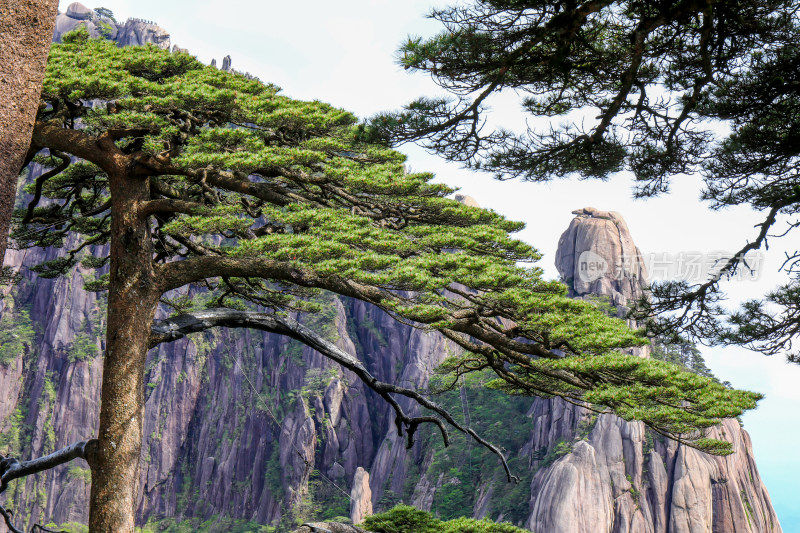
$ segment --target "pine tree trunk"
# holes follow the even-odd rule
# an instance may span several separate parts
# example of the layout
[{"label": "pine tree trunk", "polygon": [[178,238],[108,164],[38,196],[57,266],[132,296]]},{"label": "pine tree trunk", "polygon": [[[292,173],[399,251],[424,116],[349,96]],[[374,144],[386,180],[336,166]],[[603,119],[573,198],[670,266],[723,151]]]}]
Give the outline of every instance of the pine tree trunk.
[{"label": "pine tree trunk", "polygon": [[0,0],[0,69],[0,136],[0,267],[3,262],[16,191],[17,179],[29,147],[45,69],[46,59],[50,49],[57,11],[58,0]]},{"label": "pine tree trunk", "polygon": [[91,533],[133,533],[139,480],[139,465],[142,442],[144,407],[144,375],[150,328],[160,295],[155,278],[152,247],[146,220],[137,214],[137,205],[150,199],[145,180],[123,175],[110,175],[112,201],[112,230],[107,337],[107,345],[103,369],[98,453],[90,462],[92,469],[89,525]]}]

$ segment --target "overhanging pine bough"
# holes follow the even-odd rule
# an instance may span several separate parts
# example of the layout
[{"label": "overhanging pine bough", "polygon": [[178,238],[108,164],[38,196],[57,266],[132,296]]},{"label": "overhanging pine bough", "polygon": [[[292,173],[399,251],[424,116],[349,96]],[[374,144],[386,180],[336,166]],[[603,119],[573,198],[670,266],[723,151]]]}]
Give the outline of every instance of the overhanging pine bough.
[{"label": "overhanging pine bough", "polygon": [[[754,406],[759,395],[731,390],[669,364],[621,355],[613,350],[646,342],[619,320],[608,317],[589,303],[568,299],[563,284],[541,280],[541,269],[516,266],[540,258],[534,249],[509,235],[523,227],[487,210],[465,206],[446,197],[453,190],[430,182],[430,174],[404,174],[403,156],[382,146],[361,143],[353,115],[318,102],[297,102],[281,96],[276,87],[204,66],[188,55],[151,47],[120,48],[77,31],[53,48],[29,157],[51,169],[32,185],[33,204],[17,212],[16,246],[65,246],[68,232],[83,238],[61,258],[35,267],[42,276],[65,275],[79,260],[91,267],[109,266],[109,275],[92,288],[108,288],[107,348],[104,363],[99,436],[88,457],[92,472],[90,527],[93,532],[133,531],[142,430],[146,352],[154,344],[210,327],[256,327],[298,338],[354,372],[395,408],[398,429],[412,435],[420,423],[435,423],[446,436],[445,422],[469,432],[421,394],[377,381],[352,357],[285,317],[285,311],[317,311],[312,295],[325,291],[371,303],[401,321],[440,332],[469,352],[445,365],[453,374],[490,368],[499,376],[495,385],[514,393],[556,396],[643,421],[662,433],[713,453],[729,453],[730,444],[703,439],[704,429]],[[167,293],[194,284],[211,293],[210,311],[152,324],[157,307]],[[392,395],[406,395],[434,413],[414,418],[400,411]],[[88,255],[89,245],[111,244],[107,258]],[[248,304],[262,307],[262,313],[240,311]],[[65,167],[64,153],[82,159]]]},{"label": "overhanging pine bough", "polygon": [[[494,173],[497,177],[541,181],[573,175],[604,178],[623,169],[636,175],[635,194],[643,198],[668,192],[673,176],[696,173],[704,176],[703,198],[715,209],[742,204],[765,214],[751,239],[705,283],[669,282],[655,285],[648,300],[642,301],[635,316],[654,334],[682,334],[705,342],[743,345],[770,355],[787,352],[791,361],[800,362],[796,341],[800,326],[800,250],[789,248],[784,268],[791,280],[732,314],[722,307],[720,281],[740,269],[750,269],[746,254],[767,245],[768,237],[785,236],[800,225],[795,221],[783,232],[782,217],[800,213],[800,183],[798,179],[800,87],[798,77],[800,29],[796,0],[583,0],[569,3],[549,0],[472,0],[430,13],[445,29],[430,39],[411,38],[401,47],[399,61],[408,70],[425,72],[452,95],[450,99],[419,98],[399,112],[379,114],[362,127],[361,136],[397,144],[413,140],[446,158]],[[519,96],[522,110],[530,119],[521,133],[486,127],[488,101],[503,90]],[[719,142],[719,121],[726,121],[733,133]]]}]

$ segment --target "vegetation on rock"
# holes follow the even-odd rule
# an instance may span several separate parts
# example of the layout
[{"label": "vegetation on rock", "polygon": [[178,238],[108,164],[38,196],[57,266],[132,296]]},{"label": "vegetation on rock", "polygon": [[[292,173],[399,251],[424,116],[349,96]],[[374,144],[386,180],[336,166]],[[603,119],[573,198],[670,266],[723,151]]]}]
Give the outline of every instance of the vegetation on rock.
[{"label": "vegetation on rock", "polygon": [[[443,449],[438,442],[438,436],[432,427],[421,430],[420,442],[423,446],[423,455],[431,454],[431,463],[424,474],[434,481],[442,476],[443,484],[433,495],[431,511],[444,521],[462,516],[465,509],[473,509],[480,487],[493,489],[488,505],[489,517],[503,516],[505,521],[521,525],[527,517],[531,478],[537,471],[530,468],[528,457],[513,455],[508,459],[512,471],[523,474],[519,483],[509,484],[494,456],[467,436],[454,436],[449,447]],[[530,398],[511,396],[485,386],[492,379],[491,372],[483,371],[466,376],[453,385],[451,390],[439,390],[435,397],[439,403],[462,419],[488,440],[507,450],[521,450],[533,430],[533,420],[526,416],[530,408]],[[400,495],[386,490],[382,499],[374,504],[379,509],[385,509],[399,501],[412,502],[416,485],[409,485]],[[439,375],[432,384],[434,390],[443,385],[446,379]],[[409,471],[417,468],[410,456],[407,460]]]},{"label": "vegetation on rock", "polygon": [[28,311],[24,309],[15,309],[11,308],[6,311],[0,321],[0,365],[7,365],[26,354],[32,349],[35,338],[35,333]]},{"label": "vegetation on rock", "polygon": [[371,516],[366,518],[360,526],[370,532],[379,533],[523,533],[527,531],[506,523],[498,523],[488,520],[477,520],[463,517],[444,521],[437,519],[430,513],[405,505],[398,505],[389,511]]}]

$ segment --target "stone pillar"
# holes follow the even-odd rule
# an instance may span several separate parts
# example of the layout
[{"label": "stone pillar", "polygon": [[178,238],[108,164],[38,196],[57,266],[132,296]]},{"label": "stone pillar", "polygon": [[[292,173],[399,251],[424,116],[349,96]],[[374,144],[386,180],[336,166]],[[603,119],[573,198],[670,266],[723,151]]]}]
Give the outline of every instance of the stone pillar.
[{"label": "stone pillar", "polygon": [[351,494],[351,505],[350,516],[353,524],[357,524],[363,521],[365,517],[369,516],[373,514],[372,497],[369,481],[369,474],[363,467],[358,467],[355,474]]}]

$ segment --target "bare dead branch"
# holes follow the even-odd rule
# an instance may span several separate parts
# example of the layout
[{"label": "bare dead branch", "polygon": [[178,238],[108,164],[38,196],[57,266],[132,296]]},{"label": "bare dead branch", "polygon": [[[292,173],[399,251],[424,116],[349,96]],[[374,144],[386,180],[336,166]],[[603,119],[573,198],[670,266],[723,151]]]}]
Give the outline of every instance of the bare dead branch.
[{"label": "bare dead branch", "polygon": [[[8,483],[16,479],[51,469],[79,458],[84,459],[88,461],[97,444],[97,439],[92,439],[75,443],[46,456],[22,462],[12,457],[7,457],[0,455],[0,495],[8,488]],[[13,525],[11,521],[13,513],[0,505],[0,513],[11,533],[25,533]],[[59,533],[35,523],[30,532],[41,531],[48,533]]]},{"label": "bare dead branch", "polygon": [[[360,361],[317,333],[291,318],[265,313],[227,309],[211,309],[203,311],[183,314],[177,317],[156,321],[151,328],[150,348],[162,343],[180,339],[191,333],[199,332],[216,327],[245,327],[285,335],[303,343],[356,374],[363,383],[378,394],[391,405],[395,412],[395,422],[400,436],[405,430],[408,448],[413,447],[415,431],[423,424],[429,423],[437,426],[441,432],[445,446],[449,446],[449,437],[445,422],[462,433],[470,435],[480,444],[499,457],[509,481],[517,483],[520,479],[512,474],[504,454],[495,446],[481,438],[473,429],[464,426],[454,419],[447,410],[413,390],[380,381],[371,374]],[[435,413],[440,416],[409,416],[391,394],[397,394],[409,398],[419,405]]]},{"label": "bare dead branch", "polygon": [[62,172],[70,165],[71,159],[67,154],[54,149],[51,152],[54,156],[60,159],[61,163],[54,168],[38,177],[35,181],[35,188],[34,197],[29,204],[25,215],[23,219],[23,223],[28,223],[32,219],[35,207],[37,206],[41,198],[43,185],[46,181]]}]

